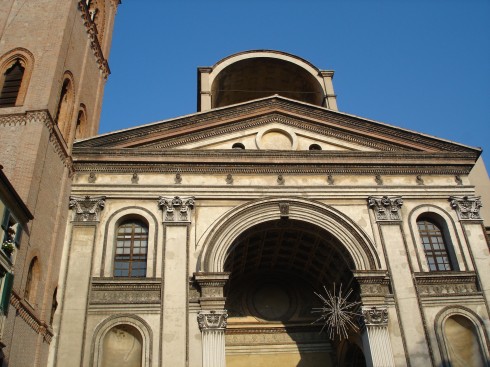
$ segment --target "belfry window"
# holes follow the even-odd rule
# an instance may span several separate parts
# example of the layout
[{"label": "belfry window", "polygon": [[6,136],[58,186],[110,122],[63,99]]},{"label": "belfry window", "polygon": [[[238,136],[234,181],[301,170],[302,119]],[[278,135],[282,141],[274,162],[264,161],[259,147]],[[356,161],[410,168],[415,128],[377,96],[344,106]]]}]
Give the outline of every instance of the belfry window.
[{"label": "belfry window", "polygon": [[16,105],[18,95],[20,90],[25,69],[21,64],[18,59],[10,68],[6,70],[3,76],[3,81],[0,94],[0,107],[12,107]]},{"label": "belfry window", "polygon": [[114,260],[114,277],[146,277],[147,261],[148,227],[140,221],[136,220],[130,220],[128,221],[124,222],[118,227],[116,241],[116,250]]},{"label": "belfry window", "polygon": [[453,269],[448,251],[448,247],[440,227],[436,223],[431,220],[426,218],[417,220],[417,224],[420,236],[426,257],[428,265],[430,271],[449,271]]}]

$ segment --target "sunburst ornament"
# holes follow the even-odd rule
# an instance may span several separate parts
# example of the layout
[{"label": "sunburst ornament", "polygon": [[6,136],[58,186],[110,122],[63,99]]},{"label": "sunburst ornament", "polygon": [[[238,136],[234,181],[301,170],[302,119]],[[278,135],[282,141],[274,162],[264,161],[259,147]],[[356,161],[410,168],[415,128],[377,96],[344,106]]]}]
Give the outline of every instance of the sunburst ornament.
[{"label": "sunburst ornament", "polygon": [[354,318],[361,315],[355,310],[362,302],[349,302],[348,299],[352,292],[352,289],[348,291],[345,295],[342,295],[342,284],[340,285],[338,295],[336,292],[336,287],[334,282],[333,293],[330,293],[325,286],[323,287],[327,296],[314,292],[320,299],[323,303],[322,307],[312,309],[311,313],[321,313],[321,316],[312,323],[323,322],[322,332],[326,327],[331,340],[337,335],[338,335],[341,340],[348,338],[348,329],[351,328],[358,332],[358,326],[353,321]]}]

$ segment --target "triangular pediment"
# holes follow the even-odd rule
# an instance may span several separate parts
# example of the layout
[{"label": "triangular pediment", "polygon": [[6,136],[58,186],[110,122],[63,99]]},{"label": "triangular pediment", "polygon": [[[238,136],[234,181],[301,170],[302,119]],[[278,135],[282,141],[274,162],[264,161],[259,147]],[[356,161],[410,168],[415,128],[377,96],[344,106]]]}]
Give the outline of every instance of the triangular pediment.
[{"label": "triangular pediment", "polygon": [[75,149],[94,148],[157,150],[228,150],[240,145],[249,150],[277,150],[302,151],[319,147],[324,151],[367,152],[414,151],[423,152],[475,152],[477,149],[374,121],[276,96],[199,113],[97,136],[75,143]]}]

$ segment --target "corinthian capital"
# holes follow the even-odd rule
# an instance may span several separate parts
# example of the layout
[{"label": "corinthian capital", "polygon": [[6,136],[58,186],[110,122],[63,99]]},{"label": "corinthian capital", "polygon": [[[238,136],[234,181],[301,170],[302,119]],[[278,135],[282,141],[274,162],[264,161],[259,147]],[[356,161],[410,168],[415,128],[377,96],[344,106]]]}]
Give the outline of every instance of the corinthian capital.
[{"label": "corinthian capital", "polygon": [[191,210],[193,209],[195,204],[194,197],[181,197],[177,196],[173,197],[168,197],[160,196],[158,200],[158,204],[160,208],[164,211],[164,222],[190,222],[191,217],[190,214]]},{"label": "corinthian capital", "polygon": [[376,216],[376,220],[381,221],[401,221],[401,215],[400,210],[403,204],[402,196],[387,197],[389,196],[377,197],[372,197],[372,196],[368,198],[368,206],[374,210]]},{"label": "corinthian capital", "polygon": [[198,313],[197,320],[201,331],[210,330],[224,330],[227,325],[227,319],[228,315],[226,310],[222,310],[216,311],[212,310],[210,311],[202,311]]},{"label": "corinthian capital", "polygon": [[451,207],[456,210],[457,213],[460,220],[481,220],[480,209],[482,206],[481,198],[473,196],[462,196],[464,197],[451,196],[449,199]]},{"label": "corinthian capital", "polygon": [[106,196],[99,196],[95,197],[87,196],[83,197],[75,196],[70,196],[69,207],[71,210],[72,208],[74,212],[73,221],[82,222],[99,222],[100,211],[104,208]]},{"label": "corinthian capital", "polygon": [[388,323],[388,311],[386,307],[379,307],[373,306],[375,307],[362,307],[362,312],[364,324],[367,326],[386,326]]}]

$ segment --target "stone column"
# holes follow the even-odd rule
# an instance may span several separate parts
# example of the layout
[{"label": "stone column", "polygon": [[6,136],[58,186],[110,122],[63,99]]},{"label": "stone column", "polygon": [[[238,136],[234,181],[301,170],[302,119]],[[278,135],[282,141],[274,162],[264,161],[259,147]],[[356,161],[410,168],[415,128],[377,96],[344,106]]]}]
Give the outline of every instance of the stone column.
[{"label": "stone column", "polygon": [[217,311],[211,310],[200,311],[197,317],[202,336],[203,360],[202,367],[225,367],[226,363],[225,358],[225,338],[224,331],[226,327],[228,314],[226,310]]},{"label": "stone column", "polygon": [[105,197],[86,197],[71,196],[69,206],[73,211],[70,241],[68,249],[68,265],[66,269],[61,306],[62,317],[59,332],[59,341],[57,353],[57,366],[79,366],[82,359],[82,351],[87,309],[87,304],[90,282],[92,257],[97,226],[99,221],[99,215],[105,204]]},{"label": "stone column", "polygon": [[376,306],[370,307],[363,306],[362,309],[363,321],[362,340],[366,358],[367,367],[394,367],[395,365],[388,329],[388,309],[383,306]]},{"label": "stone column", "polygon": [[324,105],[328,108],[334,110],[338,110],[335,92],[334,91],[332,80],[333,79],[334,71],[330,70],[322,70],[321,72],[320,70],[320,75],[323,79],[326,94],[325,96],[325,100]]},{"label": "stone column", "polygon": [[164,261],[163,272],[162,326],[163,330],[162,345],[162,358],[166,366],[186,366],[188,362],[188,331],[187,327],[188,321],[188,272],[187,268],[188,256],[188,245],[189,228],[191,221],[191,212],[194,206],[194,197],[159,197],[158,203],[163,212],[164,239],[163,250],[163,257]]},{"label": "stone column", "polygon": [[203,362],[202,367],[225,367],[226,363],[225,356],[225,336],[224,334],[227,323],[228,314],[224,307],[226,300],[223,293],[223,289],[229,277],[229,273],[202,273],[194,273],[195,280],[199,284],[201,291],[200,304],[202,311],[199,312],[197,319],[202,337],[202,354]]}]

